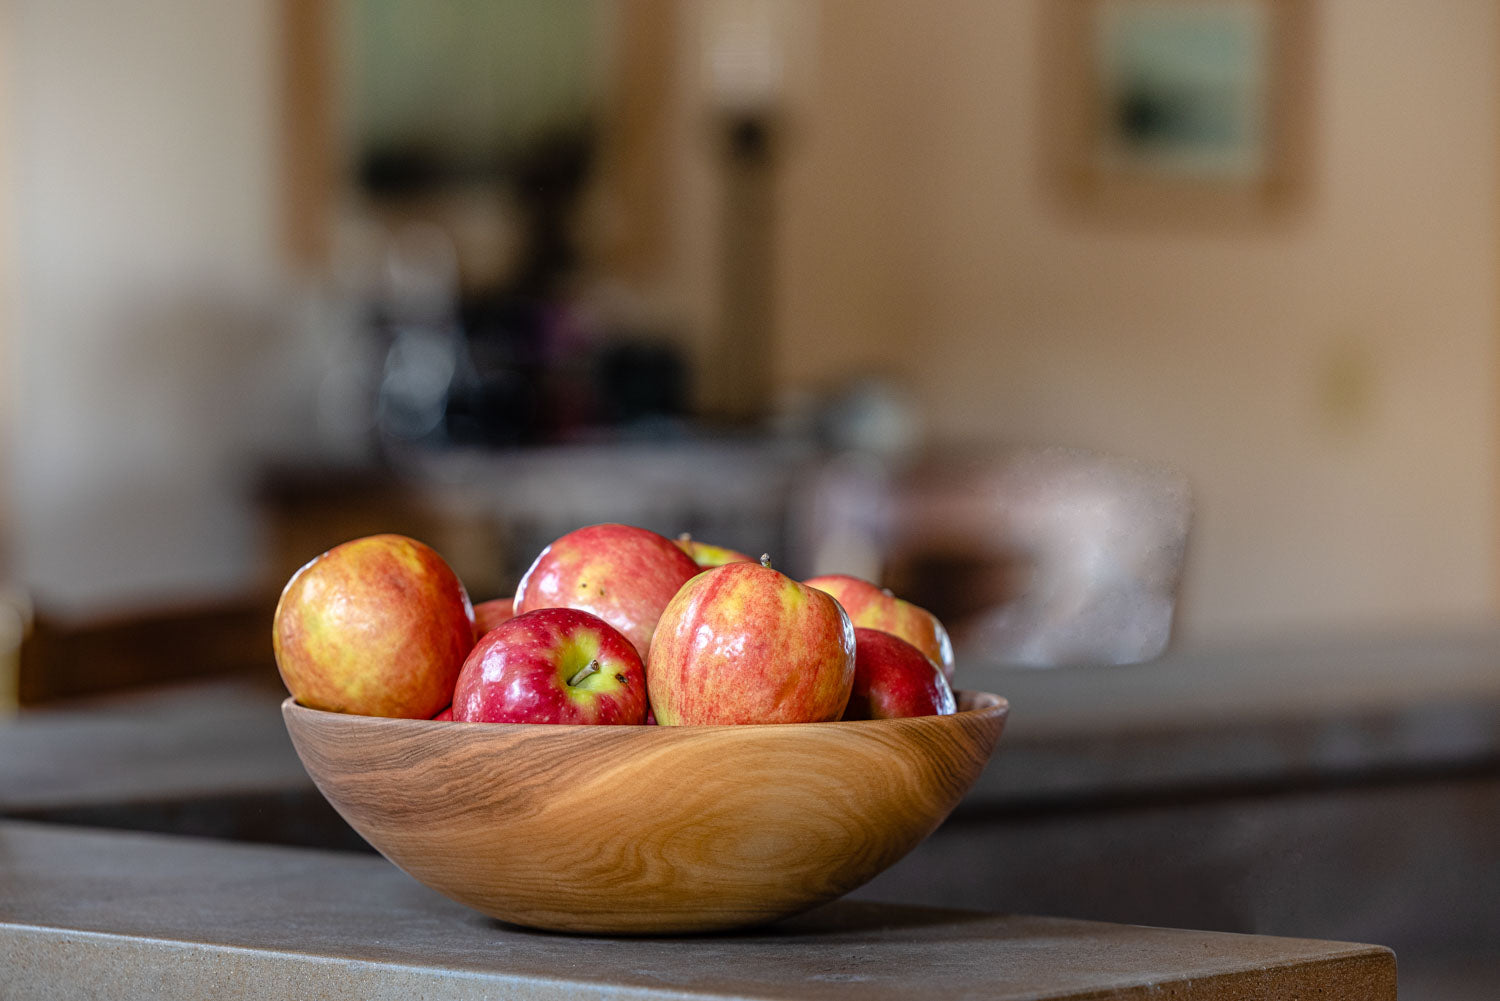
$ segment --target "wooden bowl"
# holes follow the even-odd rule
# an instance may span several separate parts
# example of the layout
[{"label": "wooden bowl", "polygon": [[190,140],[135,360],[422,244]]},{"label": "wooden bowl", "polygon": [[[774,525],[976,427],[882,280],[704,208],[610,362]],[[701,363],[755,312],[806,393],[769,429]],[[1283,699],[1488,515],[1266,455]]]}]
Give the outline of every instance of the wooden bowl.
[{"label": "wooden bowl", "polygon": [[513,924],[571,932],[661,934],[743,927],[788,916],[851,891],[901,858],[939,825],[979,775],[1001,733],[1009,705],[994,694],[961,692],[958,714],[876,721],[695,727],[480,724],[366,717],[313,710],[286,699],[282,711],[296,751],[322,794],[369,843],[414,878],[477,910]]}]

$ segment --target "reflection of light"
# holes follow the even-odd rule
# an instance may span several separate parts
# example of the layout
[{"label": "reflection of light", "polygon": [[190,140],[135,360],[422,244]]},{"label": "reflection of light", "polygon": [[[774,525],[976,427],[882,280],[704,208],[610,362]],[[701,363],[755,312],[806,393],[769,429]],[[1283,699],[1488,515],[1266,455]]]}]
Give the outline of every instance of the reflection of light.
[{"label": "reflection of light", "polygon": [[399,324],[385,362],[379,398],[379,424],[385,432],[397,438],[415,440],[438,432],[445,415],[450,389],[458,369],[461,332],[456,325],[459,292],[456,253],[451,240],[440,228],[427,224],[412,224],[401,229],[391,242],[386,255],[385,273],[387,309]]},{"label": "reflection of light", "polygon": [[456,369],[452,337],[444,332],[409,327],[398,333],[386,360],[381,390],[381,427],[396,437],[412,439],[420,438],[435,431],[443,420],[450,386]]},{"label": "reflection of light", "polygon": [[718,0],[704,7],[705,27],[705,59],[709,87],[716,103],[725,108],[740,111],[765,110],[783,99],[794,53],[790,51],[806,34],[811,5],[795,0]]}]

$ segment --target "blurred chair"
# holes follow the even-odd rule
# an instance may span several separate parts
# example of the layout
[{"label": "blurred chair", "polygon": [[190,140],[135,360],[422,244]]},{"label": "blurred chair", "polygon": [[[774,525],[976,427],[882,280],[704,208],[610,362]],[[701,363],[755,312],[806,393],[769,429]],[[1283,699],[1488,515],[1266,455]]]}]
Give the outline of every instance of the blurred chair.
[{"label": "blurred chair", "polygon": [[1017,666],[1132,663],[1157,658],[1168,646],[1192,511],[1187,479],[1170,468],[1126,458],[1063,448],[1015,448],[979,455],[925,459],[897,471],[865,458],[845,457],[824,467],[800,512],[802,544],[813,554],[813,572],[844,572],[874,578],[937,615],[948,625],[957,647],[984,661]]}]

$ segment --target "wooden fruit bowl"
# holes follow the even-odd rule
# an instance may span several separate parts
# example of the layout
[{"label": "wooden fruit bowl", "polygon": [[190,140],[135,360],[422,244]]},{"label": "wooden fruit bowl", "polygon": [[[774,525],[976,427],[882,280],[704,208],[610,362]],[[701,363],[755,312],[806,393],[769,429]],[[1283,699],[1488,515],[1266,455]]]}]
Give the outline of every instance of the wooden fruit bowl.
[{"label": "wooden fruit bowl", "polygon": [[1009,705],[996,695],[962,692],[956,715],[856,722],[692,727],[475,724],[343,715],[283,702],[283,716],[301,761],[325,797],[370,844],[414,878],[485,914],[522,926],[573,932],[652,934],[703,931],[755,925],[793,914],[851,891],[901,858],[939,825],[979,775],[1001,733]]}]

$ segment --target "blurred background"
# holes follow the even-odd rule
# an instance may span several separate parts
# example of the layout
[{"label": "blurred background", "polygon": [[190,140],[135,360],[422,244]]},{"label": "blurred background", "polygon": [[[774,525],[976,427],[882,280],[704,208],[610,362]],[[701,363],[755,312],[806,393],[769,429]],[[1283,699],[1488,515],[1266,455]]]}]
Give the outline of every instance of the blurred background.
[{"label": "blurred background", "polygon": [[[964,665],[1058,667],[1057,682],[985,675],[1025,713],[1024,690],[1068,734],[1109,721],[1109,702],[1151,733],[1259,705],[1259,722],[1334,718],[1338,725],[1255,782],[1303,781],[1341,763],[1384,777],[1433,764],[1490,783],[1463,791],[1470,884],[1490,861],[1496,812],[1500,422],[1500,8],[1484,0],[1415,5],[1389,0],[942,0],[258,0],[254,2],[4,0],[0,13],[0,647],[7,651],[0,702],[33,704],[205,674],[271,673],[266,628],[279,587],[298,565],[341,540],[385,529],[424,537],[455,565],[476,600],[507,594],[542,544],[579,524],[619,520],[773,556],[793,573],[845,571],[883,579],[949,621]],[[1277,898],[1250,917],[1186,905],[1166,917],[1251,930],[1399,937],[1401,924],[1275,923]],[[1399,714],[1433,690],[1465,726]],[[1077,666],[1152,660],[1168,652],[1158,675],[1082,673]],[[1386,714],[1377,735],[1345,726],[1353,705]],[[1367,860],[1332,895],[1406,863]],[[1500,938],[1493,909],[1464,911],[1468,930]],[[1103,745],[1067,745],[1085,770],[1116,752]],[[1152,746],[1153,760],[1186,764],[1194,750]]]},{"label": "blurred background", "polygon": [[[750,480],[740,504],[791,503],[812,474],[782,475],[807,443],[907,461],[1014,446],[1068,446],[1166,465],[1185,477],[1196,504],[1176,623],[1180,643],[1208,643],[1289,630],[1453,622],[1491,616],[1496,600],[1496,26],[1490,4],[1319,4],[1303,13],[1294,54],[1261,40],[1292,92],[1261,112],[1299,121],[1295,144],[1262,123],[1285,190],[1254,205],[1193,199],[1227,174],[1159,169],[1164,206],[1093,189],[1051,151],[1085,114],[1057,94],[1089,68],[1056,54],[1062,12],[1091,4],[695,2],[341,2],[204,5],[154,0],[124,9],[11,0],[4,33],[4,569],[45,613],[77,618],[243,594],[284,580],[274,541],[305,515],[350,521],[394,478],[437,518],[499,533],[475,591],[499,593],[532,554],[501,516],[640,517],[669,532],[705,528],[696,498]],[[725,544],[785,550],[763,527],[724,512]],[[658,456],[678,496],[647,500]],[[580,446],[631,444],[628,463]],[[558,458],[510,461],[533,445]],[[626,495],[591,505],[576,493]]]}]

